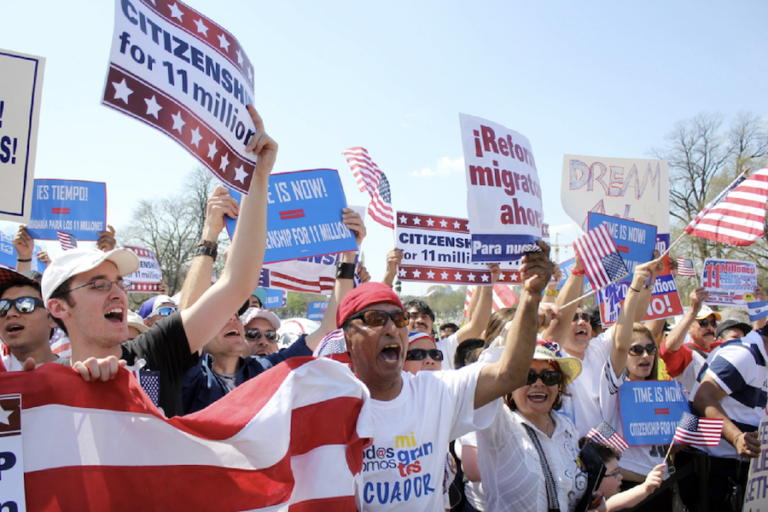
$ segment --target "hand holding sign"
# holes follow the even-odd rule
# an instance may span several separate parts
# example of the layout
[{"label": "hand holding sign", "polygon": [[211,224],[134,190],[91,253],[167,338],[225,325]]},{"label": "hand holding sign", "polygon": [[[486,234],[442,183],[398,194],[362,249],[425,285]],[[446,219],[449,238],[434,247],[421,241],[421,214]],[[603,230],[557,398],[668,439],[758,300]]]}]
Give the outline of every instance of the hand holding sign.
[{"label": "hand holding sign", "polygon": [[246,147],[246,153],[252,153],[258,157],[253,176],[253,178],[267,180],[274,166],[276,160],[278,145],[272,138],[268,136],[264,128],[263,120],[252,105],[248,105],[247,108],[255,127],[255,132],[251,137]]},{"label": "hand holding sign", "polygon": [[207,202],[205,223],[202,238],[208,240],[215,241],[225,226],[225,216],[233,219],[237,219],[239,212],[239,204],[230,194],[226,187],[218,185]]},{"label": "hand holding sign", "polygon": [[107,225],[107,230],[98,233],[99,238],[97,242],[97,247],[104,252],[108,252],[112,250],[116,247],[115,230],[111,225]]},{"label": "hand holding sign", "polygon": [[540,239],[537,243],[541,250],[540,252],[530,252],[525,254],[522,259],[522,265],[519,270],[525,291],[534,296],[540,296],[554,272],[554,265],[551,261],[549,256],[550,250],[549,246]]},{"label": "hand holding sign", "polygon": [[354,232],[356,241],[358,248],[361,247],[362,242],[367,233],[364,223],[360,214],[349,208],[343,208],[342,220],[346,227],[353,232]]},{"label": "hand holding sign", "polygon": [[13,245],[17,252],[17,258],[21,260],[31,260],[34,247],[34,241],[26,230],[26,225],[20,225],[16,234],[13,239]]}]

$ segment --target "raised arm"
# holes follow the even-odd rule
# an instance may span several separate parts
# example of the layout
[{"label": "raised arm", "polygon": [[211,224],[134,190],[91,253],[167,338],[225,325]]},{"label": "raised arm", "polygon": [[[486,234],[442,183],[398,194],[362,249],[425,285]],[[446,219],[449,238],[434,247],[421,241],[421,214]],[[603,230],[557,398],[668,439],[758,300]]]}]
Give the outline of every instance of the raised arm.
[{"label": "raised arm", "polygon": [[472,297],[471,302],[477,298],[476,306],[473,309],[470,303],[472,311],[470,318],[465,325],[460,328],[457,332],[456,337],[459,344],[469,339],[478,338],[487,325],[492,313],[493,299],[493,287],[500,273],[498,264],[489,264],[491,271],[491,286],[486,286],[478,287]]},{"label": "raised arm", "polygon": [[523,283],[523,292],[508,334],[502,355],[499,361],[485,365],[480,371],[475,392],[474,407],[478,408],[524,385],[531,362],[536,342],[538,327],[538,310],[542,292],[554,271],[554,266],[549,258],[549,247],[543,242],[539,242],[542,252],[527,253],[523,258],[520,270]]},{"label": "raised arm", "polygon": [[578,304],[573,304],[564,308],[563,306],[573,301],[583,295],[584,279],[584,269],[580,257],[576,254],[574,267],[562,288],[555,303],[560,308],[560,315],[559,319],[553,321],[547,329],[542,334],[543,339],[553,340],[562,345],[563,341],[567,338]]},{"label": "raised arm", "polygon": [[20,225],[16,234],[13,239],[13,246],[17,253],[16,271],[19,272],[27,271],[31,270],[31,264],[34,247],[34,241],[27,231],[26,225]]},{"label": "raised arm", "polygon": [[682,320],[669,332],[664,341],[666,351],[675,352],[679,350],[683,344],[685,338],[702,307],[704,302],[708,299],[708,293],[702,286],[692,291],[690,295],[690,302],[689,307],[683,316]]},{"label": "raised arm", "polygon": [[398,269],[403,257],[403,253],[401,249],[394,248],[387,253],[387,264],[384,276],[381,282],[387,286],[392,287],[397,277]]}]

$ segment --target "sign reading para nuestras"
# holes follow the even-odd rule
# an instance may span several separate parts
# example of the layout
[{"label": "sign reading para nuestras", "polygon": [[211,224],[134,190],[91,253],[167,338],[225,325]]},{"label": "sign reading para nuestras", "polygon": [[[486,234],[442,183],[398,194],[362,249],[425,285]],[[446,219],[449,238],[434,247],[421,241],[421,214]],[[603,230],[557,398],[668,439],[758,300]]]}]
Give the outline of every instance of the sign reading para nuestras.
[{"label": "sign reading para nuestras", "polygon": [[0,219],[26,223],[30,216],[40,108],[45,60],[44,58],[4,50],[0,50],[0,184]]},{"label": "sign reading para nuestras", "polygon": [[684,412],[690,412],[686,396],[682,385],[675,381],[642,381],[632,382],[626,381],[619,388],[619,405],[623,431],[623,436],[630,446],[661,445],[671,443],[677,426]]},{"label": "sign reading para nuestras", "polygon": [[139,259],[140,266],[137,271],[124,277],[125,280],[131,283],[131,287],[127,291],[130,293],[159,293],[162,279],[162,270],[158,261],[153,251],[144,248],[132,246],[124,246],[124,248],[130,250],[136,254]]},{"label": "sign reading para nuestras", "polygon": [[726,305],[746,307],[747,303],[755,300],[754,293],[757,283],[757,274],[756,263],[734,260],[727,260],[707,258],[704,262],[701,284],[709,294],[709,298],[705,305]]},{"label": "sign reading para nuestras", "polygon": [[328,301],[316,301],[308,303],[308,308],[307,319],[312,320],[318,321],[322,321],[324,315],[328,305]]},{"label": "sign reading para nuestras", "polygon": [[115,21],[109,67],[105,83],[102,104],[122,112],[163,132],[187,150],[218,178],[240,192],[248,193],[256,157],[245,152],[246,145],[255,128],[246,109],[253,101],[253,66],[238,41],[218,24],[178,0],[115,0]]},{"label": "sign reading para nuestras", "polygon": [[[318,170],[298,171],[270,175],[269,182],[266,251],[264,263],[275,262],[357,250],[357,245],[354,233],[347,228],[342,221],[342,209],[348,206],[337,170],[325,169]],[[227,217],[226,224],[230,239],[234,236],[237,221]],[[240,194],[230,190],[231,196],[240,203]]]},{"label": "sign reading para nuestras", "polygon": [[12,511],[26,511],[24,476],[23,453],[21,423],[21,394],[10,394],[0,396],[0,509]]},{"label": "sign reading para nuestras", "polygon": [[540,184],[530,143],[524,136],[501,125],[476,117],[460,114],[460,122],[467,181],[467,204],[472,244],[471,251],[472,261],[480,262],[518,261],[526,252],[539,251],[536,241],[542,239],[543,214]]},{"label": "sign reading para nuestras", "polygon": [[657,226],[659,233],[669,233],[669,169],[665,160],[608,158],[574,155],[564,155],[563,174],[561,182],[561,197],[562,207],[569,216],[586,231],[588,223],[588,212],[594,212]]},{"label": "sign reading para nuestras", "polygon": [[768,416],[765,416],[761,419],[758,431],[758,440],[761,444],[761,454],[756,458],[752,459],[750,465],[748,482],[744,490],[744,499],[743,512],[763,512],[768,511]]},{"label": "sign reading para nuestras", "polygon": [[48,240],[58,240],[56,231],[62,231],[75,236],[78,241],[98,241],[98,233],[106,229],[106,208],[107,202],[106,183],[74,180],[36,179],[34,183],[34,193],[31,218],[27,226],[27,231],[33,239]]}]

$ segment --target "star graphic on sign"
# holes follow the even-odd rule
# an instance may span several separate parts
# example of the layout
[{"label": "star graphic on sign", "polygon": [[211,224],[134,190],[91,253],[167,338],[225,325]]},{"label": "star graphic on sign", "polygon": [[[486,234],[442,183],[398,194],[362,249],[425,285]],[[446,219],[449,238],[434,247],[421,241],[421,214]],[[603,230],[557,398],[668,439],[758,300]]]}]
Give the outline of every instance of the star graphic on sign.
[{"label": "star graphic on sign", "polygon": [[173,130],[177,130],[181,135],[183,126],[187,123],[182,118],[181,112],[177,113],[179,114],[173,115],[172,114],[173,122]]},{"label": "star graphic on sign", "polygon": [[504,280],[505,276],[503,273],[500,273],[498,279],[500,281]]},{"label": "star graphic on sign", "polygon": [[400,222],[403,224],[407,224],[407,217],[403,215],[400,218]]},{"label": "star graphic on sign", "polygon": [[518,279],[518,274],[516,273],[512,273],[510,276],[510,280],[513,281],[517,281]]},{"label": "star graphic on sign", "polygon": [[214,159],[214,158],[217,153],[217,149],[214,141],[208,145],[209,147],[208,157],[212,160]]},{"label": "star graphic on sign", "polygon": [[420,225],[421,219],[418,217],[414,217],[413,219],[413,223],[416,225]]},{"label": "star graphic on sign", "polygon": [[121,99],[128,105],[128,96],[134,92],[129,89],[126,83],[126,79],[124,77],[121,83],[113,82],[112,84],[115,88],[115,93],[114,100]]},{"label": "star graphic on sign", "polygon": [[431,270],[427,272],[427,277],[430,279],[434,279],[435,273]]},{"label": "star graphic on sign", "polygon": [[488,274],[483,274],[482,273],[481,278],[483,282],[488,282],[489,278]]},{"label": "star graphic on sign", "polygon": [[207,37],[207,32],[209,27],[208,27],[203,23],[202,19],[200,19],[194,22],[197,26],[197,32],[202,34]]},{"label": "star graphic on sign", "polygon": [[147,106],[147,110],[146,115],[153,115],[157,119],[159,119],[158,114],[162,107],[157,103],[155,94],[150,100],[145,98],[144,100]]},{"label": "star graphic on sign", "polygon": [[199,127],[197,127],[191,132],[192,136],[191,144],[194,145],[199,148],[199,143],[202,138],[202,137],[199,131]]},{"label": "star graphic on sign", "polygon": [[243,59],[242,54],[240,50],[236,50],[237,59],[238,61],[238,65],[242,66],[243,64]]},{"label": "star graphic on sign", "polygon": [[444,219],[440,221],[441,228],[442,227],[444,228],[447,227],[447,223]]},{"label": "star graphic on sign", "polygon": [[456,220],[453,224],[453,225],[455,229],[459,229],[461,226],[461,224],[457,221]]},{"label": "star graphic on sign", "polygon": [[454,275],[455,280],[461,280],[462,276],[462,274],[458,272]]},{"label": "star graphic on sign", "polygon": [[224,153],[221,158],[220,167],[219,165],[219,170],[224,171],[226,171],[226,168],[229,164],[227,153]]},{"label": "star graphic on sign", "polygon": [[230,43],[229,42],[223,34],[218,36],[219,40],[220,48],[224,49],[227,53],[229,48]]},{"label": "star graphic on sign", "polygon": [[422,272],[417,269],[413,271],[413,277],[415,278],[419,278],[421,273]]},{"label": "star graphic on sign", "polygon": [[434,225],[434,220],[430,218],[427,221],[427,225],[431,227]]},{"label": "star graphic on sign", "polygon": [[447,280],[449,275],[447,272],[442,272],[440,275],[443,280]]},{"label": "star graphic on sign", "polygon": [[236,174],[235,181],[239,181],[244,184],[244,180],[247,176],[247,174],[244,170],[243,166],[242,165],[234,169]]},{"label": "star graphic on sign", "polygon": [[180,10],[177,3],[172,4],[174,5],[169,5],[169,7],[171,11],[171,17],[177,18],[181,23],[182,21],[182,17],[184,13]]},{"label": "star graphic on sign", "polygon": [[5,411],[0,405],[0,423],[2,423],[6,425],[10,425],[9,417],[14,411],[15,410]]},{"label": "star graphic on sign", "polygon": [[475,274],[471,273],[469,274],[468,275],[468,279],[471,281],[475,281],[475,276],[476,278]]},{"label": "star graphic on sign", "polygon": [[400,277],[407,277],[407,271],[404,269],[400,269],[399,273]]}]

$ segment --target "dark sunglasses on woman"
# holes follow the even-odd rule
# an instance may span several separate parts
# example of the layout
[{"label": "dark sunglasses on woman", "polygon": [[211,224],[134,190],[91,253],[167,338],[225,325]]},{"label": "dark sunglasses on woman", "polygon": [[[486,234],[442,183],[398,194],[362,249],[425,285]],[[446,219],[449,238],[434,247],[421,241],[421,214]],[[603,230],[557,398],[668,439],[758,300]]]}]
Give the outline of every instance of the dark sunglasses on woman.
[{"label": "dark sunglasses on woman", "polygon": [[410,361],[421,361],[426,359],[427,355],[433,360],[439,362],[443,360],[443,353],[438,349],[412,349],[407,352],[406,359]]},{"label": "dark sunglasses on woman", "polygon": [[537,373],[532,370],[529,370],[526,385],[532,385],[540,378],[543,384],[547,386],[553,386],[559,384],[561,376],[561,372],[553,370],[544,371],[540,373]]},{"label": "dark sunglasses on woman", "polygon": [[652,343],[648,343],[650,344],[644,346],[642,345],[634,345],[630,346],[628,351],[629,355],[636,356],[641,356],[647,352],[650,356],[654,355],[657,350],[656,344]]}]

